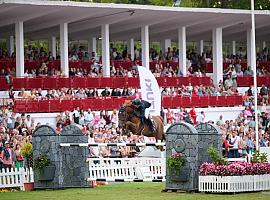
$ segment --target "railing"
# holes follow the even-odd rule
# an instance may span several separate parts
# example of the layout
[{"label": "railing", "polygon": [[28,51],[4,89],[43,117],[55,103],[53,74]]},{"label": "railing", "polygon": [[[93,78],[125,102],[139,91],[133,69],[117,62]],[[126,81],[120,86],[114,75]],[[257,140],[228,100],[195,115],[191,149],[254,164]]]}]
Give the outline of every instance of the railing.
[{"label": "railing", "polygon": [[[253,86],[253,76],[238,76],[237,79],[237,86],[240,87],[246,87]],[[264,85],[266,86],[270,86],[270,76],[257,76],[257,85],[260,86]]]},{"label": "railing", "polygon": [[28,169],[22,168],[17,169],[16,167],[15,169],[11,168],[10,170],[8,169],[2,169],[2,171],[0,171],[0,188],[7,188],[20,187],[21,190],[24,190],[24,183],[27,183],[34,182],[34,174],[32,168]]},{"label": "railing", "polygon": [[[21,88],[30,89],[38,88],[45,89],[59,89],[64,87],[67,88],[107,88],[105,87],[114,88],[140,88],[139,77],[110,77],[112,78],[106,77],[76,77],[64,78],[60,77],[56,78],[52,77],[25,78],[12,78],[9,84],[5,77],[0,77],[0,90],[8,90],[12,85],[15,90],[21,90]],[[210,77],[156,77],[160,87],[180,87],[183,85],[187,86],[190,82],[193,86],[198,85],[210,86]]]},{"label": "railing", "polygon": [[[78,107],[84,110],[90,109],[93,110],[108,110],[119,109],[126,100],[133,99],[130,97],[97,97],[99,98],[76,99],[72,99],[68,100],[64,99],[37,100],[17,99],[14,100],[14,111],[17,112],[37,113],[52,112],[61,112],[74,109]],[[216,107],[220,107],[241,106],[243,103],[242,96],[196,96],[192,97],[178,96],[176,97],[162,97],[162,107],[167,108],[176,108],[183,107],[187,108],[192,107],[209,107],[207,106]]]},{"label": "railing", "polygon": [[91,158],[88,159],[89,165],[89,169],[90,175],[89,180],[102,179],[159,179],[164,179],[166,175],[166,162],[165,158]]},{"label": "railing", "polygon": [[[91,61],[69,61],[69,67],[72,68],[78,68],[85,69],[89,71],[93,62]],[[134,63],[130,61],[111,60],[110,63],[116,68],[120,68],[120,67],[124,69],[131,70]],[[160,63],[164,66],[168,66],[167,65],[171,66],[174,70],[178,69],[179,64],[178,62],[170,61],[163,61],[159,62],[155,61],[151,61],[150,63],[149,61],[150,67],[150,69],[155,69],[156,65],[156,64]],[[16,63],[15,59],[0,59],[0,69],[10,69],[15,68],[16,64]],[[39,69],[43,61],[42,60],[38,61],[31,61],[25,60],[25,69],[29,70],[30,71],[33,69]],[[60,69],[60,60],[55,60],[47,62],[47,66],[49,70],[54,69]],[[206,73],[212,73],[213,71],[213,63],[207,63],[204,67]],[[258,62],[260,67],[264,67],[269,71],[270,62]],[[223,69],[226,69],[231,64],[229,63],[223,63]],[[246,69],[247,69],[247,63],[239,63],[241,64],[241,68]],[[139,65],[140,63],[141,65],[141,61],[137,61]]]}]

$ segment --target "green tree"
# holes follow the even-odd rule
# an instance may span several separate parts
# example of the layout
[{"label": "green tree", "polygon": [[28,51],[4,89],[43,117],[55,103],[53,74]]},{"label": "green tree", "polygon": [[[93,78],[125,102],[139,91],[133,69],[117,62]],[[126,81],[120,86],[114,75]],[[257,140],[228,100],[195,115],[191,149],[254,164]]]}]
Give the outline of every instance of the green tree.
[{"label": "green tree", "polygon": [[[239,9],[250,9],[250,0],[182,0],[180,6],[183,7],[205,7],[218,8]],[[115,3],[134,4],[149,5],[168,6],[172,6],[173,4],[173,0],[74,0],[73,1],[81,2],[85,2],[106,3]],[[270,0],[255,0],[255,9],[260,10],[270,10]]]}]

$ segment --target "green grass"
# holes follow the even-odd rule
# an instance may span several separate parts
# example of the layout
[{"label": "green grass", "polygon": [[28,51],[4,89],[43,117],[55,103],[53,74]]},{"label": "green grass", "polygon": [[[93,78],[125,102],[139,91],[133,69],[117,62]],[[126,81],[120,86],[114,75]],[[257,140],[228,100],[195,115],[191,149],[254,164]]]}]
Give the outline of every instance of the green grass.
[{"label": "green grass", "polygon": [[94,189],[89,188],[85,189],[76,189],[54,190],[41,191],[25,192],[18,192],[0,193],[0,200],[228,200],[232,199],[235,200],[270,200],[270,192],[249,193],[245,193],[233,195],[216,195],[200,193],[167,193],[161,192],[164,187],[163,183],[120,183],[118,184],[113,184],[105,186],[100,186]]}]

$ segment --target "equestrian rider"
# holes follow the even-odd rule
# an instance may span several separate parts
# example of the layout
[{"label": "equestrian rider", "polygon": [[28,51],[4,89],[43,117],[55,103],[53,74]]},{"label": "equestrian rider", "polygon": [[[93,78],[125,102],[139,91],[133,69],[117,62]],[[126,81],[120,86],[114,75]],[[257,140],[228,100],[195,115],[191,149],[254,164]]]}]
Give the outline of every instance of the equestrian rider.
[{"label": "equestrian rider", "polygon": [[144,125],[146,120],[145,113],[145,109],[150,107],[151,105],[152,104],[148,102],[139,98],[134,100],[133,99],[132,103],[139,112],[138,114],[138,118],[139,116],[143,125]]}]

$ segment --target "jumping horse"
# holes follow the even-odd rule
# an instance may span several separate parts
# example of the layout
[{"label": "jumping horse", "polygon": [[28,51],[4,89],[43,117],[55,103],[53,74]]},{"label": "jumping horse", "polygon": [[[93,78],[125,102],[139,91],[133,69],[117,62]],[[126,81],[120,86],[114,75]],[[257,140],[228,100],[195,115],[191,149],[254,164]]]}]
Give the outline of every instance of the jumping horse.
[{"label": "jumping horse", "polygon": [[132,103],[130,100],[127,100],[120,109],[118,114],[119,122],[119,127],[124,129],[125,133],[131,132],[136,135],[143,135],[149,137],[155,137],[156,141],[163,141],[165,140],[164,127],[163,121],[161,117],[159,116],[152,116],[153,122],[155,127],[155,131],[153,131],[151,127],[146,123],[142,124],[141,118],[136,115],[136,108]]}]

